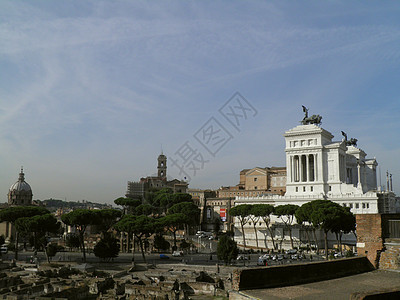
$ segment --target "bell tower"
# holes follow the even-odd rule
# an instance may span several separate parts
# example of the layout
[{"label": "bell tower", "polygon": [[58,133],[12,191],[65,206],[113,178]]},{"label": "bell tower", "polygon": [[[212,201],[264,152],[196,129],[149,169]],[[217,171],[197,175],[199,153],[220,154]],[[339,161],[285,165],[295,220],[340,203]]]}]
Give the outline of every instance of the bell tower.
[{"label": "bell tower", "polygon": [[158,177],[163,180],[166,180],[167,172],[167,157],[161,153],[158,157],[158,168],[157,166],[158,172]]}]

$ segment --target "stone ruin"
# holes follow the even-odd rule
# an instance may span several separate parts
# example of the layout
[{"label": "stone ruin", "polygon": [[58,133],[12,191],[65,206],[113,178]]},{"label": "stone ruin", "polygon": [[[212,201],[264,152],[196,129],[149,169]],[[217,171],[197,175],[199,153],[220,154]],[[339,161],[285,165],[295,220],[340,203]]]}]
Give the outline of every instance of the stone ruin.
[{"label": "stone ruin", "polygon": [[230,273],[221,274],[218,267],[202,267],[203,270],[199,271],[199,266],[177,265],[166,265],[146,268],[142,271],[121,270],[103,271],[96,269],[89,271],[82,271],[74,265],[66,266],[54,264],[37,268],[30,266],[11,267],[3,270],[0,274],[0,299],[18,300],[23,299],[34,299],[38,300],[51,299],[139,299],[190,299],[194,296],[202,295],[227,297],[230,286]]}]

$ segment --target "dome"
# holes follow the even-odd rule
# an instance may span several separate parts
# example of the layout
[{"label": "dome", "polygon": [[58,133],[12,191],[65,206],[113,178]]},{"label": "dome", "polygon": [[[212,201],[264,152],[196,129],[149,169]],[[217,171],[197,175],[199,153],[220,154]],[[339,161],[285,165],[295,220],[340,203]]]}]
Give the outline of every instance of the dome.
[{"label": "dome", "polygon": [[13,191],[18,192],[25,191],[23,192],[28,192],[32,191],[30,185],[26,182],[25,182],[23,170],[21,167],[21,173],[19,173],[19,177],[18,181],[11,186],[9,190],[11,192]]},{"label": "dome", "polygon": [[18,181],[12,185],[9,190],[10,192],[13,191],[19,191],[17,192],[23,191],[27,191],[25,192],[31,191],[31,188],[29,184],[24,181],[22,182]]},{"label": "dome", "polygon": [[32,190],[30,185],[25,181],[25,176],[24,171],[21,167],[21,173],[19,173],[18,181],[11,186],[9,192],[10,196],[12,194],[23,194],[27,195],[28,194],[32,195]]},{"label": "dome", "polygon": [[32,203],[32,198],[33,196],[31,188],[29,184],[25,182],[24,175],[22,167],[20,172],[18,181],[11,186],[9,190],[8,197],[8,204],[11,205],[31,205]]}]

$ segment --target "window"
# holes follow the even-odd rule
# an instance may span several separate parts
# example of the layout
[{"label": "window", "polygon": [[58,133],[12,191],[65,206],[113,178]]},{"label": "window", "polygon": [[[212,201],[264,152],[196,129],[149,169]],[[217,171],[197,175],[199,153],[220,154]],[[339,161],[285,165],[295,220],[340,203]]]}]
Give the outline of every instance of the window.
[{"label": "window", "polygon": [[346,207],[346,203],[342,203],[342,206],[345,207]]},{"label": "window", "polygon": [[350,202],[349,206],[352,210],[353,207],[353,204],[351,203]]},{"label": "window", "polygon": [[296,192],[298,192],[298,187],[296,187]]},{"label": "window", "polygon": [[303,190],[304,193],[306,191],[306,187],[304,185]]},{"label": "window", "polygon": [[313,186],[310,187],[311,192],[313,192]]},{"label": "window", "polygon": [[255,186],[254,189],[257,190],[257,186]]},{"label": "window", "polygon": [[330,185],[329,187],[329,191],[332,191],[332,187]]},{"label": "window", "polygon": [[364,203],[362,203],[362,208],[365,209],[366,208],[366,204]]},{"label": "window", "polygon": [[254,178],[254,182],[258,181],[257,180],[257,178]]},{"label": "window", "polygon": [[366,206],[368,210],[369,208],[369,203],[366,203]]},{"label": "window", "polygon": [[356,203],[355,206],[356,209],[360,208],[359,207],[359,203]]}]

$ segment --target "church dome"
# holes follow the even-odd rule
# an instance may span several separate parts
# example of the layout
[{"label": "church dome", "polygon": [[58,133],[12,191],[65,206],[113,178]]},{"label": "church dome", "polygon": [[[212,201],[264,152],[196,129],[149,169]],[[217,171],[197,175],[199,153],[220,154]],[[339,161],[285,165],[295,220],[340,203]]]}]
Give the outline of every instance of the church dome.
[{"label": "church dome", "polygon": [[19,177],[18,181],[11,186],[9,190],[8,197],[8,204],[11,205],[31,205],[32,203],[32,196],[33,198],[32,190],[30,186],[25,180],[23,170],[21,167],[21,172],[19,173]]},{"label": "church dome", "polygon": [[19,191],[17,192],[24,191],[31,191],[31,188],[29,184],[24,181],[22,182],[18,181],[11,186],[9,191]]},{"label": "church dome", "polygon": [[21,173],[19,174],[19,178],[17,182],[16,182],[10,187],[9,191],[12,192],[12,191],[19,192],[23,191],[27,192],[32,191],[31,187],[30,186],[27,182],[25,182],[24,176],[23,169],[21,169]]}]

